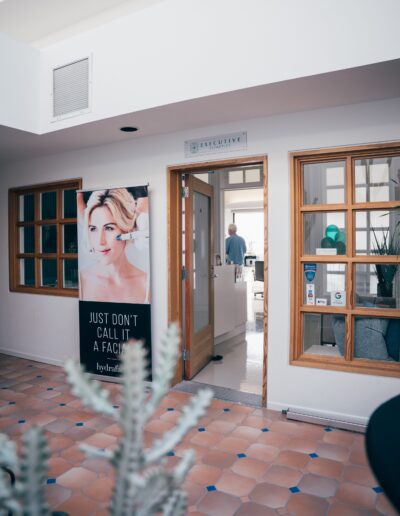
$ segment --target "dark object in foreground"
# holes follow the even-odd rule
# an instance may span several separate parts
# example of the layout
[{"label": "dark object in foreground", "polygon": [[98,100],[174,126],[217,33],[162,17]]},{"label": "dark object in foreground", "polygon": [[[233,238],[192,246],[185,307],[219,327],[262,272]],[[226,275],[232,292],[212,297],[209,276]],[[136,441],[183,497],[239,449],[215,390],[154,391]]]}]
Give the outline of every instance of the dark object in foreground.
[{"label": "dark object in foreground", "polygon": [[223,359],[223,356],[221,355],[217,355],[213,356],[211,360],[214,361],[219,361]]},{"label": "dark object in foreground", "polygon": [[396,509],[400,512],[400,406],[400,394],[384,403],[375,410],[370,419],[367,427],[366,436],[366,449],[368,458],[372,469],[379,483],[387,497]]}]

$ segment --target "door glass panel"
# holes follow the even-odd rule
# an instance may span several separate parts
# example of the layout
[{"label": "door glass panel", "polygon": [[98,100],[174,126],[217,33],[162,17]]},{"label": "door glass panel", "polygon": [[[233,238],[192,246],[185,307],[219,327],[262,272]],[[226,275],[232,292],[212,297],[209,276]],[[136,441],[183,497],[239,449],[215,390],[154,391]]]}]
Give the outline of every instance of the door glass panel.
[{"label": "door glass panel", "polygon": [[201,193],[194,192],[193,199],[193,302],[194,324],[194,332],[196,333],[209,324],[210,319],[209,314],[209,237],[209,223],[210,219],[209,198]]},{"label": "door glass panel", "polygon": [[304,213],[304,255],[346,255],[346,237],[345,212],[316,212],[314,213]]},{"label": "door glass panel", "polygon": [[63,227],[63,253],[77,253],[77,224],[65,224]]},{"label": "door glass panel", "polygon": [[303,316],[303,352],[307,354],[331,356],[338,357],[342,357],[344,353],[345,317],[340,314],[318,313],[305,313]]},{"label": "door glass panel", "polygon": [[355,160],[355,202],[380,202],[400,200],[400,156],[395,157]]},{"label": "door glass panel", "polygon": [[303,189],[304,204],[308,205],[313,204],[322,204],[345,203],[345,161],[339,161],[341,162],[322,163],[304,164],[303,175],[304,191]]}]

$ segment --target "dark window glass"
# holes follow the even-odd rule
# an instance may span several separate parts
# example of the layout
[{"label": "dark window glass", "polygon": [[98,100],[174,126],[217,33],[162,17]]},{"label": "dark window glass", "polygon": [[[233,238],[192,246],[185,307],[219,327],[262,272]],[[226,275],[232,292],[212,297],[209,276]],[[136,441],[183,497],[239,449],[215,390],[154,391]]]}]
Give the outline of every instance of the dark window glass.
[{"label": "dark window glass", "polygon": [[34,243],[35,245],[34,236],[34,226],[28,226],[24,227],[21,227],[19,231],[20,231],[20,252],[23,253],[31,253],[35,252]]},{"label": "dark window glass", "polygon": [[41,227],[42,233],[42,253],[57,253],[57,225],[45,225]]},{"label": "dark window glass", "polygon": [[63,193],[63,218],[76,218],[77,216],[76,190],[64,190]]},{"label": "dark window glass", "polygon": [[19,196],[19,221],[34,221],[34,194],[27,194]]},{"label": "dark window glass", "polygon": [[77,224],[65,224],[63,227],[64,243],[64,248],[63,246],[64,253],[77,253]]},{"label": "dark window glass", "polygon": [[47,287],[57,287],[57,259],[43,259],[41,262],[42,278],[41,285]]},{"label": "dark window glass", "polygon": [[56,207],[57,207],[57,192],[45,192],[41,194],[41,219],[46,220],[55,219],[57,211]]},{"label": "dark window glass", "polygon": [[35,286],[35,262],[34,258],[20,259],[20,285],[29,286]]},{"label": "dark window glass", "polygon": [[78,288],[78,260],[74,259],[69,259],[64,261],[64,288]]}]

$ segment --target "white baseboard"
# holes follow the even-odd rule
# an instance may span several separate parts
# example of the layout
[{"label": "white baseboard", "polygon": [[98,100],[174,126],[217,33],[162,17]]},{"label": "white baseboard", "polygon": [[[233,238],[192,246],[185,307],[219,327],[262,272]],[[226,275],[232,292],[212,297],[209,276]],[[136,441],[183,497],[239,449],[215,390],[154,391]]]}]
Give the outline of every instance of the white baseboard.
[{"label": "white baseboard", "polygon": [[44,363],[57,366],[64,367],[64,361],[47,357],[40,356],[18,351],[12,349],[0,348],[0,353],[16,357]]},{"label": "white baseboard", "polygon": [[341,413],[336,412],[332,412],[321,410],[312,409],[308,407],[294,405],[290,404],[286,404],[274,402],[268,402],[267,407],[268,409],[280,411],[290,409],[290,410],[318,417],[323,418],[351,423],[358,425],[367,425],[369,418]]}]

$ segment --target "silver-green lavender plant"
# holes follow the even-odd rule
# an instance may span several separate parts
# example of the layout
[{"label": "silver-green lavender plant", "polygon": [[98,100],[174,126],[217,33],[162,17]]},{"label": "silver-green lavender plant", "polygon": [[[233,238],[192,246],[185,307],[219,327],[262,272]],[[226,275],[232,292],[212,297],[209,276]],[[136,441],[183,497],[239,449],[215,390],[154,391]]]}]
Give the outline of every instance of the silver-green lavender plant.
[{"label": "silver-green lavender plant", "polygon": [[176,426],[167,432],[148,449],[144,449],[143,436],[144,425],[153,414],[170,386],[178,356],[179,333],[176,326],[172,325],[167,332],[166,337],[162,340],[154,373],[150,395],[145,395],[145,378],[146,364],[145,351],[140,342],[127,343],[122,354],[122,411],[117,414],[109,400],[109,392],[101,387],[98,382],[94,382],[81,366],[72,361],[67,362],[65,367],[73,394],[81,398],[82,402],[97,412],[112,417],[121,426],[123,434],[115,451],[100,450],[87,445],[80,445],[89,457],[101,457],[109,461],[116,471],[116,479],[110,506],[110,516],[126,516],[134,514],[138,516],[146,516],[161,512],[169,516],[182,516],[186,513],[187,501],[186,494],[180,487],[184,478],[194,461],[194,455],[191,449],[184,453],[180,462],[173,470],[168,470],[164,467],[165,455],[175,447],[205,412],[212,397],[212,391],[208,389],[200,390],[182,410],[182,415]]},{"label": "silver-green lavender plant", "polygon": [[[43,488],[47,475],[47,461],[49,453],[45,436],[41,428],[31,427],[23,434],[21,460],[18,460],[15,443],[4,434],[0,434],[0,514],[5,514],[37,516],[46,516],[51,514],[45,499]],[[15,476],[15,484],[10,480]]]},{"label": "silver-green lavender plant", "polygon": [[[145,351],[140,342],[129,343],[125,346],[122,358],[122,410],[118,415],[109,400],[109,392],[101,387],[100,383],[92,380],[79,364],[69,360],[64,366],[74,394],[81,398],[83,404],[104,415],[110,416],[121,425],[123,435],[115,451],[101,450],[85,445],[80,446],[91,457],[101,457],[109,461],[116,471],[116,481],[110,505],[110,516],[148,516],[161,512],[166,516],[184,516],[187,506],[187,497],[181,486],[184,478],[194,461],[193,450],[185,451],[180,462],[172,471],[164,467],[165,455],[177,445],[189,429],[193,427],[204,413],[212,397],[212,391],[208,389],[200,390],[182,410],[182,415],[176,426],[154,442],[150,449],[144,449],[143,436],[144,425],[154,413],[168,389],[172,379],[178,355],[179,334],[176,326],[172,324],[161,343],[157,365],[155,369],[150,396],[145,394],[145,378],[146,364]],[[43,488],[47,475],[47,462],[49,455],[46,439],[41,428],[32,427],[23,435],[21,459],[17,458],[16,445],[6,436],[0,433],[0,514],[12,514],[16,516],[42,516],[61,514],[51,513],[45,499]],[[10,482],[10,473],[17,478],[15,483]]]}]

